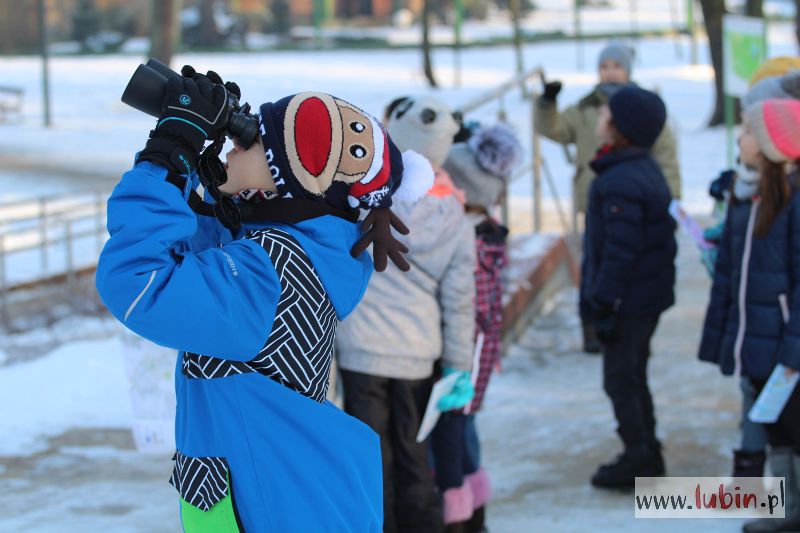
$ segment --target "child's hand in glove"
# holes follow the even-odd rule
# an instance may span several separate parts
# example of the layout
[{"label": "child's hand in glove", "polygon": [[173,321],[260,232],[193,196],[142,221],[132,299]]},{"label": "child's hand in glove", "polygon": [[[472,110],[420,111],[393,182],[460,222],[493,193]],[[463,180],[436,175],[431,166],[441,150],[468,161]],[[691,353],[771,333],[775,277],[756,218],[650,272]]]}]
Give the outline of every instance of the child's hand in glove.
[{"label": "child's hand in glove", "polygon": [[377,208],[371,210],[360,226],[365,232],[352,248],[351,255],[356,258],[373,243],[373,258],[375,270],[381,272],[387,268],[387,256],[402,272],[410,271],[410,266],[402,255],[409,252],[408,248],[394,237],[391,232],[392,227],[403,235],[407,235],[410,231],[401,220],[388,208]]},{"label": "child's hand in glove", "polygon": [[471,379],[470,372],[466,371],[449,368],[444,368],[444,376],[448,376],[457,373],[459,375],[452,391],[440,399],[437,406],[440,411],[444,412],[452,410],[464,408],[474,399],[475,391]]},{"label": "child's hand in glove", "polygon": [[139,155],[139,159],[152,161],[181,174],[187,174],[194,171],[195,163],[207,139],[216,137],[226,125],[228,119],[227,90],[222,84],[213,82],[211,78],[218,80],[219,76],[212,72],[205,75],[197,73],[192,67],[187,65],[182,69],[180,78],[173,78],[167,82],[165,94],[163,112],[144,149]]},{"label": "child's hand in glove", "polygon": [[720,243],[725,224],[724,221],[717,225],[708,228],[704,230],[703,234],[703,238],[707,241],[713,243]]},{"label": "child's hand in glove", "polygon": [[557,81],[552,81],[543,83],[543,92],[541,98],[546,101],[553,103],[556,102],[557,96],[561,92],[562,88],[562,82],[555,80]]},{"label": "child's hand in glove", "polygon": [[709,274],[713,279],[715,270],[715,265],[718,255],[718,249],[715,245],[715,247],[701,250],[701,261],[706,268]]},{"label": "child's hand in glove", "polygon": [[619,339],[618,322],[616,313],[613,306],[604,302],[594,301],[592,304],[592,315],[597,337],[604,345],[610,344]]}]

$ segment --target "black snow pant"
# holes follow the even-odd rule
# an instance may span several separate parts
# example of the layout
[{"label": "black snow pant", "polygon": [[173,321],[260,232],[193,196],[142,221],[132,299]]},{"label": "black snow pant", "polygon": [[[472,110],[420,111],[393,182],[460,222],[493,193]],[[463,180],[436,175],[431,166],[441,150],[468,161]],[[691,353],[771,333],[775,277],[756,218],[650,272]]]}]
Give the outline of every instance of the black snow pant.
[{"label": "black snow pant", "polygon": [[442,493],[447,490],[463,486],[465,476],[473,474],[478,470],[479,466],[475,461],[475,457],[468,448],[467,434],[468,415],[459,410],[442,413],[431,436],[431,448],[434,458],[436,483]]},{"label": "black snow pant", "polygon": [[652,399],[647,380],[647,367],[650,354],[650,342],[658,323],[660,315],[638,317],[619,317],[618,322],[619,339],[604,346],[603,358],[604,388],[612,403],[618,426],[617,431],[623,442],[626,450],[636,449],[643,446],[656,447],[657,443],[655,430],[656,424]]},{"label": "black snow pant", "polygon": [[440,533],[443,529],[443,514],[440,498],[435,489],[427,442],[417,443],[416,437],[431,391],[432,379],[418,380],[405,380],[384,378],[341,369],[341,374],[344,390],[346,412],[367,424],[380,435],[383,467],[384,509],[384,533]]},{"label": "black snow pant", "polygon": [[[769,444],[773,447],[789,447],[793,449],[793,453],[800,456],[800,383],[794,389],[779,417],[775,423],[767,424],[764,425],[766,431]],[[757,395],[760,394],[766,384],[766,381],[760,380],[751,380]]]}]

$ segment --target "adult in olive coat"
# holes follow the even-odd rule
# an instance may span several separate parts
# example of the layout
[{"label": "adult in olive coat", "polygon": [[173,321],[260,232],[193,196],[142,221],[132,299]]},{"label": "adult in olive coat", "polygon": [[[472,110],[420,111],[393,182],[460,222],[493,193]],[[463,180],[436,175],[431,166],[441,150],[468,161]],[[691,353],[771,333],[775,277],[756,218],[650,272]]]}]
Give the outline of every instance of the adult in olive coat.
[{"label": "adult in olive coat", "polygon": [[[553,81],[545,84],[544,93],[539,99],[535,108],[535,125],[538,132],[547,138],[562,144],[576,146],[575,174],[573,180],[573,203],[575,212],[586,212],[589,187],[596,174],[589,164],[600,147],[600,141],[597,137],[596,130],[600,108],[605,105],[613,94],[622,87],[631,83],[630,79],[634,51],[622,43],[611,42],[601,53],[598,60],[599,84],[577,103],[559,112],[557,104],[557,96],[561,89],[561,82]],[[672,197],[680,197],[681,180],[675,138],[669,127],[665,126],[651,150],[651,154],[659,165],[667,181]]]}]

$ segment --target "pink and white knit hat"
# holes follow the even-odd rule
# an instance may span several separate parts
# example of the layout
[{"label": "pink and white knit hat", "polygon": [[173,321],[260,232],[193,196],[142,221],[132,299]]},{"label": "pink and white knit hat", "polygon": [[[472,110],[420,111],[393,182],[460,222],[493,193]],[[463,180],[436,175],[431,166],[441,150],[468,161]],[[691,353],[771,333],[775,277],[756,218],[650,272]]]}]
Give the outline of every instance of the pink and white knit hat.
[{"label": "pink and white knit hat", "polygon": [[771,161],[775,163],[784,163],[800,159],[800,101],[787,99],[771,99],[757,103],[746,111],[746,116],[751,129],[758,143],[761,152]]}]

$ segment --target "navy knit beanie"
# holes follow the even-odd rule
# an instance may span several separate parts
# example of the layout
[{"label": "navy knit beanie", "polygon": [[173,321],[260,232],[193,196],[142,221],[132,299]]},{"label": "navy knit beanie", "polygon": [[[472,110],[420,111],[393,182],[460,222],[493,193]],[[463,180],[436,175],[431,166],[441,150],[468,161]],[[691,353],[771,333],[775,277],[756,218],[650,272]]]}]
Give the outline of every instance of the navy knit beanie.
[{"label": "navy knit beanie", "polygon": [[664,102],[657,94],[634,86],[629,86],[620,90],[612,97],[608,103],[614,125],[617,129],[632,145],[650,149],[663,129],[666,121],[666,110]]}]

